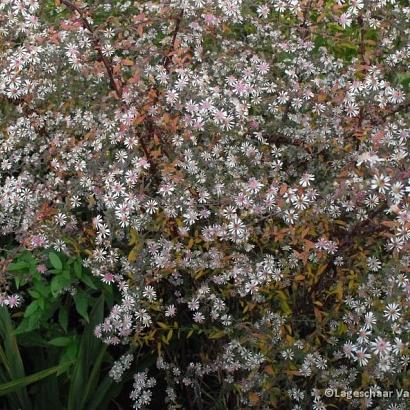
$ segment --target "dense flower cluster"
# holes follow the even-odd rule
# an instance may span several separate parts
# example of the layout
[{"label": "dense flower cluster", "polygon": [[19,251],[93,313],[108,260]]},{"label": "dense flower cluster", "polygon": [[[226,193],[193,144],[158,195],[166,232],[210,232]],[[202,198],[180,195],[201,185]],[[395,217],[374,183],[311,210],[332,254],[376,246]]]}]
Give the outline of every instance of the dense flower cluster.
[{"label": "dense flower cluster", "polygon": [[[0,234],[33,251],[47,247],[69,254],[81,254],[94,275],[119,290],[121,298],[94,332],[108,345],[128,346],[132,352],[122,356],[109,374],[116,380],[147,352],[155,351],[157,383],[147,370],[136,372],[132,397],[138,409],[149,404],[154,386],[166,384],[164,400],[170,410],[218,400],[224,408],[290,408],[296,409],[354,408],[405,409],[405,399],[396,398],[338,401],[324,397],[325,389],[380,389],[388,385],[404,387],[404,376],[409,363],[409,301],[410,175],[407,149],[410,130],[408,113],[409,11],[403,2],[367,0],[331,1],[282,0],[278,1],[198,0],[82,4],[69,1],[0,0]],[[24,299],[9,287],[10,274],[3,270],[0,303],[13,308]]]}]

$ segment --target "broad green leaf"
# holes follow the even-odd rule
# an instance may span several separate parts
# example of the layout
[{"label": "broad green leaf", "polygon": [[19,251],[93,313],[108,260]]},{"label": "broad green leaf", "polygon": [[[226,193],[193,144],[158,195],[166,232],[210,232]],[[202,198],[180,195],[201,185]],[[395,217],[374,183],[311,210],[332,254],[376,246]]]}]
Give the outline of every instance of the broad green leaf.
[{"label": "broad green leaf", "polygon": [[74,272],[78,278],[81,278],[82,276],[82,267],[80,262],[77,258],[77,260],[75,260],[73,265],[74,269]]},{"label": "broad green leaf", "polygon": [[94,284],[90,276],[87,275],[83,275],[81,278],[82,283],[83,282],[89,287],[93,289],[97,289],[97,288]]},{"label": "broad green leaf", "polygon": [[63,267],[63,266],[62,262],[57,254],[53,252],[50,252],[48,256],[49,256],[49,259],[52,265],[57,271],[61,271]]},{"label": "broad green leaf", "polygon": [[41,310],[45,310],[46,306],[46,300],[43,298],[39,298],[38,301],[39,306]]},{"label": "broad green leaf", "polygon": [[28,293],[35,299],[40,297],[40,295],[37,291],[33,290],[28,290]]},{"label": "broad green leaf", "polygon": [[[17,337],[17,341],[20,348],[25,347],[44,347],[49,350],[49,346],[46,339],[43,338],[39,333],[40,332],[29,332],[31,333],[26,333],[23,335],[18,335]],[[40,369],[45,367],[49,367],[46,365],[39,368]],[[51,362],[54,364],[55,362],[56,361]]]},{"label": "broad green leaf", "polygon": [[18,335],[24,333],[29,332],[33,330],[38,328],[40,325],[40,320],[42,316],[44,313],[42,310],[38,309],[32,313],[29,317],[24,318],[20,324],[14,332],[14,335]]},{"label": "broad green leaf", "polygon": [[33,279],[34,290],[46,298],[49,296],[50,292],[50,287],[48,283],[46,284],[40,279]]},{"label": "broad green leaf", "polygon": [[72,343],[67,346],[65,351],[63,355],[61,356],[60,361],[62,363],[69,361],[75,363],[76,358],[78,353],[79,345],[78,340],[76,339],[72,339],[71,341]]},{"label": "broad green leaf", "polygon": [[11,272],[20,271],[21,271],[29,267],[30,266],[29,263],[22,261],[18,261],[20,262],[12,263],[8,266],[7,270]]},{"label": "broad green leaf", "polygon": [[24,315],[25,318],[27,318],[31,316],[40,308],[39,305],[38,301],[33,301],[26,309]]},{"label": "broad green leaf", "polygon": [[25,333],[35,329],[36,327],[33,322],[28,319],[30,318],[26,318],[22,320],[22,321],[18,326],[14,332],[14,335],[17,335]]},{"label": "broad green leaf", "polygon": [[67,265],[71,265],[75,262],[76,258],[77,257],[72,256],[70,257],[69,257],[67,261]]},{"label": "broad green leaf", "polygon": [[63,275],[59,275],[54,277],[53,278],[51,282],[51,291],[53,296],[56,297],[59,293],[62,290],[67,287],[71,284],[71,279],[67,278]]},{"label": "broad green leaf", "polygon": [[89,319],[87,311],[88,303],[88,297],[86,293],[82,291],[78,291],[74,296],[74,300],[76,309],[79,314],[85,319],[88,321]]},{"label": "broad green leaf", "polygon": [[78,353],[79,345],[78,340],[75,340],[67,349],[67,356],[70,360],[74,360]]},{"label": "broad green leaf", "polygon": [[67,346],[72,342],[72,338],[70,337],[58,337],[53,339],[48,342],[49,344],[54,346],[61,347]]}]

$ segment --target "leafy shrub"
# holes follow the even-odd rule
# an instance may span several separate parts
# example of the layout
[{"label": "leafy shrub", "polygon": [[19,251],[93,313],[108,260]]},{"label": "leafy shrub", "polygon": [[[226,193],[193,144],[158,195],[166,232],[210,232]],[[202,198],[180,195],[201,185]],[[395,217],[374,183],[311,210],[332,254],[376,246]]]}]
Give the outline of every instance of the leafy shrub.
[{"label": "leafy shrub", "polygon": [[[94,335],[95,326],[103,320],[104,308],[109,309],[113,301],[112,289],[108,286],[97,288],[89,270],[84,268],[78,257],[67,257],[54,251],[49,251],[39,255],[38,259],[45,259],[42,264],[28,250],[16,255],[13,262],[8,265],[8,270],[13,276],[17,290],[26,295],[24,312],[15,313],[12,318],[3,306],[0,311],[1,325],[0,331],[3,342],[0,352],[2,366],[0,396],[7,396],[7,409],[30,409],[61,408],[74,409],[109,408],[111,401],[119,392],[114,383],[107,373],[113,364],[113,358],[107,351],[107,346],[97,340]],[[20,296],[14,296],[16,306],[20,301]],[[27,375],[27,367],[34,373]],[[13,330],[13,322],[19,325]]]}]

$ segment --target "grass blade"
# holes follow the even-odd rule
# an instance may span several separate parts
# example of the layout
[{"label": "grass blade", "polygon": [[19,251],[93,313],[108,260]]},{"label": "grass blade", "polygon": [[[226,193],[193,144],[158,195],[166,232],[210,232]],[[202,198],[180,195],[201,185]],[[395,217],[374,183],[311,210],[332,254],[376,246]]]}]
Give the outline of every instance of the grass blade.
[{"label": "grass blade", "polygon": [[71,362],[67,362],[60,365],[47,369],[41,371],[28,376],[18,378],[6,383],[0,385],[0,397],[10,393],[14,392],[19,389],[28,385],[39,381],[59,371],[63,371],[68,368],[71,364]]},{"label": "grass blade", "polygon": [[67,410],[80,410],[84,409],[83,404],[86,399],[86,391],[91,369],[95,363],[100,352],[102,342],[95,337],[94,332],[95,326],[103,321],[104,305],[104,298],[102,295],[96,303],[90,315],[90,321],[85,328],[81,339],[79,351],[73,373],[69,391]]},{"label": "grass blade", "polygon": [[[25,376],[25,372],[23,364],[11,320],[10,315],[7,309],[1,306],[0,311],[0,335],[2,339],[4,348],[1,351],[1,360],[11,380],[17,379]],[[20,407],[24,410],[31,410],[32,406],[27,392],[23,385],[21,387],[15,390],[14,391]]]},{"label": "grass blade", "polygon": [[92,369],[84,394],[80,407],[81,408],[86,408],[84,407],[86,403],[86,402],[91,391],[93,391],[97,385],[100,377],[100,371],[104,356],[107,349],[107,345],[103,345]]}]

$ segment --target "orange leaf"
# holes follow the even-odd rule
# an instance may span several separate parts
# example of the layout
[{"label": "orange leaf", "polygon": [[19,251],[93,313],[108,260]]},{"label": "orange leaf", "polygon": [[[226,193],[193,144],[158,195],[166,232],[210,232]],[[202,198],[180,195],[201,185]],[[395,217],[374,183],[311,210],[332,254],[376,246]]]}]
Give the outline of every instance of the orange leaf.
[{"label": "orange leaf", "polygon": [[254,404],[258,403],[260,400],[260,398],[256,393],[252,392],[250,393],[249,394],[249,400]]},{"label": "orange leaf", "polygon": [[316,319],[320,322],[322,322],[323,317],[322,316],[322,312],[318,309],[315,307],[314,308],[314,312]]},{"label": "orange leaf", "polygon": [[145,19],[145,15],[144,13],[140,13],[139,15],[133,17],[133,20],[136,22],[143,21]]},{"label": "orange leaf", "polygon": [[285,184],[283,184],[280,189],[279,194],[282,195],[287,191],[288,186]]},{"label": "orange leaf", "polygon": [[291,376],[302,376],[301,372],[296,370],[286,370],[285,373]]},{"label": "orange leaf", "polygon": [[132,66],[134,64],[132,60],[130,59],[124,58],[126,59],[122,59],[122,64],[128,66]]},{"label": "orange leaf", "polygon": [[160,141],[161,142],[159,137],[157,136],[159,135],[154,134],[153,139],[154,139],[154,143],[157,145],[160,145]]},{"label": "orange leaf", "polygon": [[326,269],[328,265],[326,264],[322,265],[321,265],[318,270],[317,273],[318,276],[320,276]]},{"label": "orange leaf", "polygon": [[140,125],[145,119],[145,115],[141,115],[137,116],[133,121],[133,124],[136,125]]},{"label": "orange leaf", "polygon": [[309,250],[314,248],[315,247],[315,243],[311,242],[313,241],[308,240],[304,240],[304,246],[306,250]]}]

